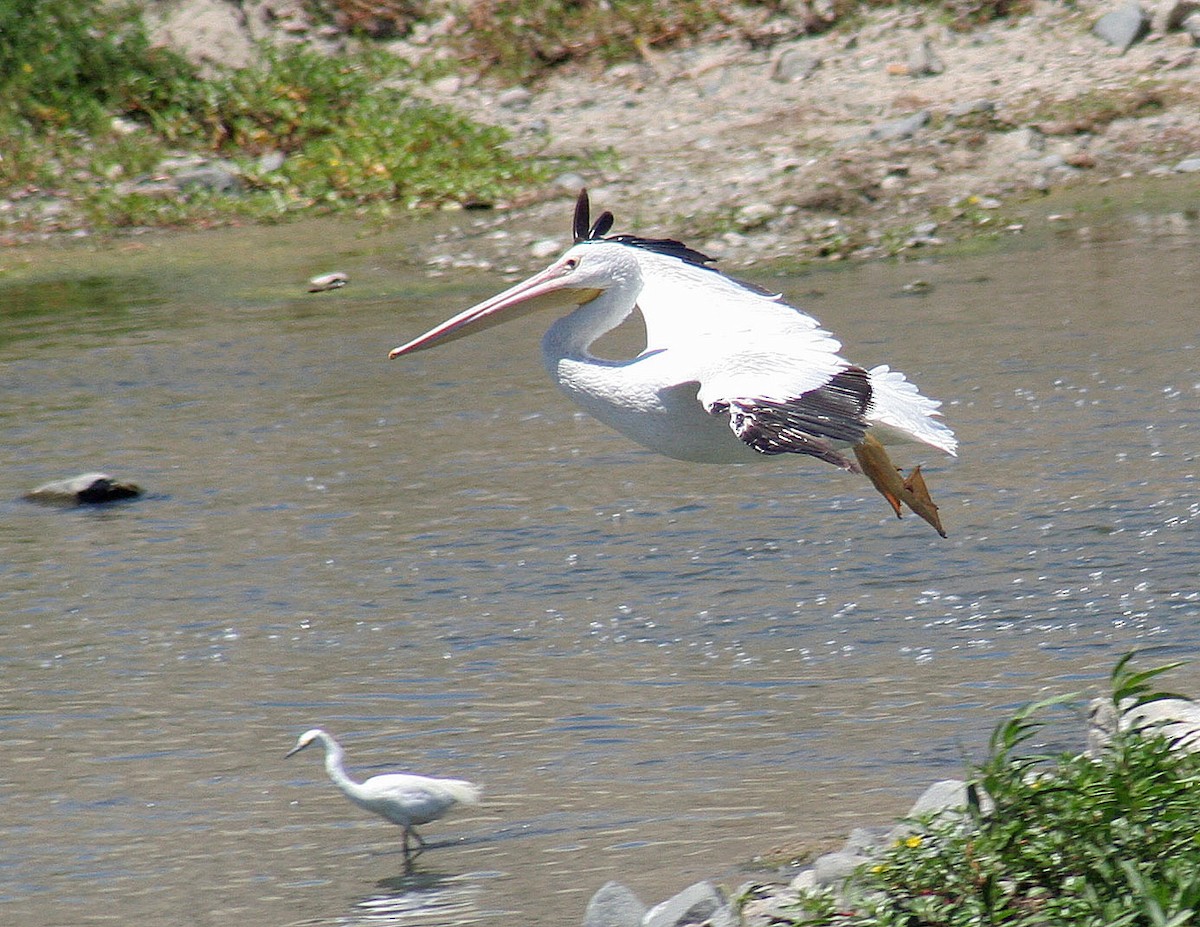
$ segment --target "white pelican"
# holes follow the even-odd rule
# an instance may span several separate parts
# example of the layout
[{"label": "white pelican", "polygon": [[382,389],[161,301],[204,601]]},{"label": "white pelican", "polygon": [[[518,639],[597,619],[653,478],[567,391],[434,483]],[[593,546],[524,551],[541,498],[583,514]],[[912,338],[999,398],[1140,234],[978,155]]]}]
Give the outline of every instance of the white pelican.
[{"label": "white pelican", "polygon": [[[729,278],[710,266],[711,258],[675,240],[608,234],[614,216],[606,211],[592,225],[586,189],[575,204],[574,245],[546,269],[455,316],[389,353],[393,358],[444,343],[546,306],[575,307],[552,324],[541,341],[545,365],[558,386],[588,413],[647,448],[681,461],[736,463],[782,453],[806,454],[869,477],[900,517],[902,501],[946,536],[918,468],[902,480],[881,444],[915,440],[955,455],[958,440],[938,418],[940,402],[925,398],[903,374],[884,365],[867,370],[839,357],[840,345],[813,317],[754,287]],[[645,321],[646,348],[634,358],[617,361],[595,358],[588,350],[598,338],[624,321],[636,307]],[[844,451],[852,447],[857,464]]]},{"label": "white pelican", "polygon": [[343,766],[344,751],[333,737],[321,729],[305,731],[285,757],[290,757],[315,742],[321,743],[325,752],[325,768],[332,782],[355,804],[403,827],[403,849],[406,859],[411,855],[410,835],[421,850],[426,844],[414,827],[440,819],[458,804],[477,804],[481,798],[481,788],[464,780],[433,778],[411,774],[387,774],[372,777],[359,784],[348,776]]}]

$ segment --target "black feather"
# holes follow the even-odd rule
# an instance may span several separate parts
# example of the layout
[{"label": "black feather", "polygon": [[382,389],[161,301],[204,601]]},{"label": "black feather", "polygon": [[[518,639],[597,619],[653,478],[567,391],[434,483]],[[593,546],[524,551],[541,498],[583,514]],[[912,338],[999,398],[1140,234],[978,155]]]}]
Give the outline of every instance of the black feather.
[{"label": "black feather", "polygon": [[870,404],[872,391],[868,373],[860,367],[848,367],[817,388],[786,402],[758,399],[738,399],[713,404],[709,411],[714,414],[729,411],[731,429],[748,445],[763,454],[799,453],[813,456],[853,472],[858,469],[852,461],[832,446],[833,441],[857,444],[863,439],[867,428],[865,413]]},{"label": "black feather", "polygon": [[574,242],[578,243],[589,239],[590,213],[590,202],[586,188],[580,190],[577,200],[574,214],[573,227]]},{"label": "black feather", "polygon": [[614,222],[614,215],[609,211],[605,211],[600,215],[591,229],[589,235],[590,240],[600,239],[604,237],[611,228]]},{"label": "black feather", "polygon": [[717,271],[709,265],[716,260],[676,240],[649,238],[626,234],[609,237],[605,237],[615,222],[612,212],[605,211],[598,217],[594,224],[590,224],[590,200],[586,189],[581,189],[577,199],[573,223],[574,243],[589,241],[606,241],[627,245],[673,257],[695,266]]}]

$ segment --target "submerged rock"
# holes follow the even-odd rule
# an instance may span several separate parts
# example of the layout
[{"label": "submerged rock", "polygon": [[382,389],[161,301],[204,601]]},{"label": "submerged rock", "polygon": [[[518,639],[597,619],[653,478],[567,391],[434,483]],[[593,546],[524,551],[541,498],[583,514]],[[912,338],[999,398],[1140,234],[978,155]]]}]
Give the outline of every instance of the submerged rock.
[{"label": "submerged rock", "polygon": [[143,490],[135,483],[117,479],[107,474],[96,472],[89,472],[67,479],[49,482],[33,489],[24,495],[27,500],[43,504],[68,506],[73,505],[100,504],[139,497]]}]

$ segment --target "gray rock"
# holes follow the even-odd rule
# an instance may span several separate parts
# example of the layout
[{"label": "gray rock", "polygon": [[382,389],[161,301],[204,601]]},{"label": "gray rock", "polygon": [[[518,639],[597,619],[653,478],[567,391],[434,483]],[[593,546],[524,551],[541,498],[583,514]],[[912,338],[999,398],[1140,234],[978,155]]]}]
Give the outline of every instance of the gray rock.
[{"label": "gray rock", "polygon": [[540,260],[556,255],[564,250],[564,245],[558,239],[550,238],[536,240],[530,247],[530,253],[531,257]]},{"label": "gray rock", "polygon": [[99,504],[138,497],[143,493],[136,483],[116,479],[106,473],[90,472],[67,479],[46,483],[26,493],[25,498],[30,501],[52,505],[69,505]]},{"label": "gray rock", "polygon": [[532,92],[525,88],[520,86],[510,88],[500,93],[496,100],[497,105],[503,108],[513,110],[521,110],[526,109],[530,106],[533,96]]},{"label": "gray rock", "polygon": [[907,817],[917,817],[932,813],[938,813],[948,810],[961,810],[967,806],[967,790],[965,781],[954,779],[949,779],[933,783],[925,790],[908,812]]},{"label": "gray rock", "polygon": [[1163,8],[1165,13],[1160,31],[1164,32],[1183,29],[1187,20],[1194,14],[1200,13],[1200,3],[1195,0],[1176,0]]},{"label": "gray rock", "polygon": [[768,202],[751,202],[739,209],[734,220],[741,231],[747,231],[758,228],[766,224],[777,216],[778,210]]},{"label": "gray rock", "polygon": [[868,137],[873,140],[882,141],[900,140],[911,137],[930,121],[931,115],[928,110],[922,110],[907,117],[879,125],[869,130]]},{"label": "gray rock", "polygon": [[610,881],[601,887],[591,898],[586,909],[584,919],[584,927],[641,927],[647,908],[629,888],[616,881]]},{"label": "gray rock", "polygon": [[575,172],[565,172],[556,176],[552,182],[555,187],[573,196],[577,195],[579,191],[587,186],[587,183],[583,176]]},{"label": "gray rock", "polygon": [[947,109],[947,117],[955,119],[975,114],[990,114],[995,111],[996,105],[994,101],[984,98],[954,104]]},{"label": "gray rock", "polygon": [[263,173],[270,173],[278,170],[282,167],[286,160],[286,155],[281,151],[273,150],[262,153],[257,160],[256,166],[259,171]]},{"label": "gray rock", "polygon": [[1134,2],[1125,5],[1099,18],[1093,26],[1092,32],[1099,38],[1123,52],[1145,36],[1150,31],[1150,17],[1139,3]]},{"label": "gray rock", "polygon": [[1185,18],[1180,25],[1181,30],[1188,34],[1194,45],[1200,45],[1200,13],[1193,13]]},{"label": "gray rock", "polygon": [[810,77],[822,64],[821,59],[808,53],[800,48],[792,47],[784,50],[775,58],[771,66],[770,79],[780,83],[788,83],[801,81]]},{"label": "gray rock", "polygon": [[680,927],[703,924],[728,905],[722,892],[710,882],[704,881],[690,886],[671,898],[657,905],[645,914],[642,923],[644,927]]},{"label": "gray rock", "polygon": [[240,191],[242,184],[240,178],[229,169],[220,164],[210,164],[177,173],[171,180],[179,191],[204,190],[220,193],[228,193]]},{"label": "gray rock", "polygon": [[1159,732],[1171,740],[1177,749],[1200,753],[1200,703],[1186,699],[1167,698],[1137,706],[1130,700],[1126,700],[1119,715],[1110,699],[1096,698],[1089,705],[1088,741],[1087,753],[1095,757],[1106,748],[1118,728],[1123,731],[1134,730]]},{"label": "gray rock", "polygon": [[888,845],[891,828],[886,826],[876,826],[874,827],[857,827],[852,830],[843,848],[843,852],[861,855],[868,855],[872,850]]},{"label": "gray rock", "polygon": [[941,74],[945,69],[944,64],[928,39],[922,39],[909,54],[906,64],[909,75],[918,77]]},{"label": "gray rock", "polygon": [[1200,172],[1200,157],[1194,157],[1182,160],[1172,167],[1174,171],[1180,173],[1193,173]]},{"label": "gray rock", "polygon": [[868,857],[858,853],[843,851],[837,851],[822,855],[815,860],[812,867],[813,879],[817,885],[826,887],[840,884],[846,881],[853,873],[855,869],[866,861]]},{"label": "gray rock", "polygon": [[254,60],[254,44],[248,32],[245,14],[240,6],[217,0],[193,0],[187,4],[157,4],[161,11],[152,8],[146,18],[152,45],[169,45],[193,62],[206,69],[217,67],[246,67]]}]

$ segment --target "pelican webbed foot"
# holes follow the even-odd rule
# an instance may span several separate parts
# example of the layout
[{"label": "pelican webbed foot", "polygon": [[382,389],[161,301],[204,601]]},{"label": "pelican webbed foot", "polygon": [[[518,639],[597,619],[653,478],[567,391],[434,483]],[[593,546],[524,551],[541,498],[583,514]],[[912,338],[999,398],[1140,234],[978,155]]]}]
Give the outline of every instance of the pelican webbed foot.
[{"label": "pelican webbed foot", "polygon": [[854,452],[862,471],[892,507],[898,518],[902,516],[902,503],[931,525],[943,538],[947,537],[938,513],[938,507],[932,500],[918,465],[907,477],[902,477],[900,470],[893,464],[884,447],[877,439],[868,434],[860,443],[854,446]]}]

